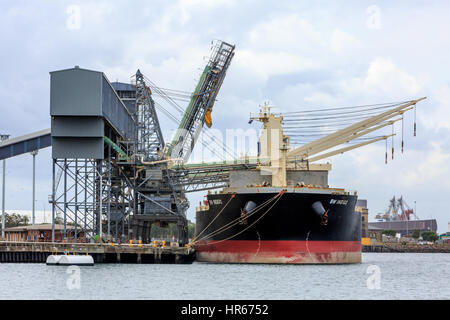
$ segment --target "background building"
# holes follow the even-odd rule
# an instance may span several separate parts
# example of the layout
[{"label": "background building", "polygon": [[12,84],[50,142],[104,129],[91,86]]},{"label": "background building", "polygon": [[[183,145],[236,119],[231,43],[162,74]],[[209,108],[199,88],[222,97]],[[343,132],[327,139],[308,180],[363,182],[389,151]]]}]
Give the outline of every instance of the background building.
[{"label": "background building", "polygon": [[[26,241],[47,242],[51,242],[52,236],[52,224],[41,224],[39,225],[33,225],[13,227],[5,229],[5,241]],[[55,224],[55,241],[59,242],[64,239],[64,225]],[[69,241],[74,238],[74,228],[68,228],[67,235],[67,240]],[[78,232],[78,239],[82,239],[84,235],[83,231],[82,233]]]},{"label": "background building", "polygon": [[368,215],[367,200],[363,199],[358,199],[355,208],[355,212],[361,213],[362,230],[361,237],[365,238],[369,237],[368,228]]},{"label": "background building", "polygon": [[417,220],[395,221],[369,222],[368,227],[369,233],[370,231],[389,230],[394,230],[402,236],[411,236],[414,230],[419,229],[420,233],[427,231],[432,231],[437,232],[437,223],[435,219],[429,219],[427,220]]}]

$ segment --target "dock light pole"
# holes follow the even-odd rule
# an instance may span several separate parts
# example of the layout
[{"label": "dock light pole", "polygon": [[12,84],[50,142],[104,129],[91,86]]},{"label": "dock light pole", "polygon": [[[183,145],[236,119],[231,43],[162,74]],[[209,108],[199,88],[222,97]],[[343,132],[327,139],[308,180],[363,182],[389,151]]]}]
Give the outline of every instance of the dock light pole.
[{"label": "dock light pole", "polygon": [[416,218],[417,220],[418,218],[417,219],[416,205],[416,201],[414,201],[414,214]]},{"label": "dock light pole", "polygon": [[102,227],[102,187],[103,182],[102,175],[102,166],[101,162],[97,162],[97,167],[95,170],[99,178],[99,195],[98,199],[99,213],[99,236],[100,240],[101,240],[103,236]]},{"label": "dock light pole", "polygon": [[99,218],[100,228],[99,233],[100,241],[102,242],[103,233],[102,230],[102,182],[103,184],[102,177],[102,168],[100,164],[99,170],[100,169],[99,171],[97,170],[100,179],[99,180]]},{"label": "dock light pole", "polygon": [[35,160],[37,153],[38,155],[38,150],[35,150],[31,152],[31,154],[33,157],[33,173],[32,190],[32,225],[35,225]]},{"label": "dock light pole", "polygon": [[[52,204],[52,243],[56,242],[55,241],[55,195],[56,191],[55,184],[55,173],[56,159],[53,159],[52,170],[52,194],[51,198]],[[44,218],[45,220],[45,216],[44,214]]]},{"label": "dock light pole", "polygon": [[[3,168],[2,187],[2,216],[1,220],[2,224],[2,230],[1,232],[2,238],[3,241],[5,237],[5,181],[6,165],[6,161],[7,160],[3,159]],[[10,135],[6,135],[2,134],[1,136],[0,134],[0,141],[2,142],[8,139]]]}]

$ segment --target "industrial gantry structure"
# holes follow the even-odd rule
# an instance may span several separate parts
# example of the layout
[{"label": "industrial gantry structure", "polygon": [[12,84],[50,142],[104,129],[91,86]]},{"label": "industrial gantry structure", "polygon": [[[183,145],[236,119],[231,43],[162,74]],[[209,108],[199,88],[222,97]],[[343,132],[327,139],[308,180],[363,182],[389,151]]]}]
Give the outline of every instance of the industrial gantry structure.
[{"label": "industrial gantry structure", "polygon": [[[153,224],[165,226],[171,223],[176,224],[181,245],[187,243],[187,226],[186,211],[189,205],[185,192],[215,188],[226,180],[225,176],[217,173],[224,169],[219,166],[188,167],[183,165],[189,157],[204,123],[208,124],[215,99],[234,54],[234,46],[218,40],[214,45],[212,53],[194,92],[172,143],[165,144],[150,87],[141,71],[137,71],[132,84],[117,83],[111,84],[103,73],[78,68],[51,72],[51,98],[50,107],[52,120],[53,190],[50,201],[53,205],[53,217],[61,213],[65,229],[69,223],[75,227],[75,241],[86,241],[96,235],[111,240],[139,239],[146,243],[150,240],[150,232]],[[84,236],[83,240],[76,238],[80,231]]]}]

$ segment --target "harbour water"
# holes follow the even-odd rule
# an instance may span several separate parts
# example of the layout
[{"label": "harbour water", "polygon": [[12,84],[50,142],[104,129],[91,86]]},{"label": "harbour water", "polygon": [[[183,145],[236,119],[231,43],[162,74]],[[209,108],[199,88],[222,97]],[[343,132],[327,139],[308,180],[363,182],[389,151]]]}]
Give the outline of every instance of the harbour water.
[{"label": "harbour water", "polygon": [[363,263],[348,265],[243,265],[194,263],[189,265],[139,264],[98,264],[92,267],[80,267],[48,266],[44,264],[0,264],[0,299],[163,299],[176,300],[191,299],[198,300],[221,299],[282,299],[384,299],[450,299],[450,254],[430,253],[363,253]]}]

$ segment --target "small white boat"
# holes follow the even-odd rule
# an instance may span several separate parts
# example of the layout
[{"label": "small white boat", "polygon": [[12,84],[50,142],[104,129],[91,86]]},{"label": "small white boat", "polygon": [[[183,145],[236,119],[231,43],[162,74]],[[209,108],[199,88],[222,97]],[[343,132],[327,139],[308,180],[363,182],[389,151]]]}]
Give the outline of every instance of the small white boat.
[{"label": "small white boat", "polygon": [[51,255],[47,257],[46,264],[49,265],[57,265],[61,257],[63,257],[63,255]]},{"label": "small white boat", "polygon": [[94,260],[92,256],[88,255],[49,255],[46,261],[47,266],[48,265],[66,265],[89,266],[93,266],[94,264]]}]

